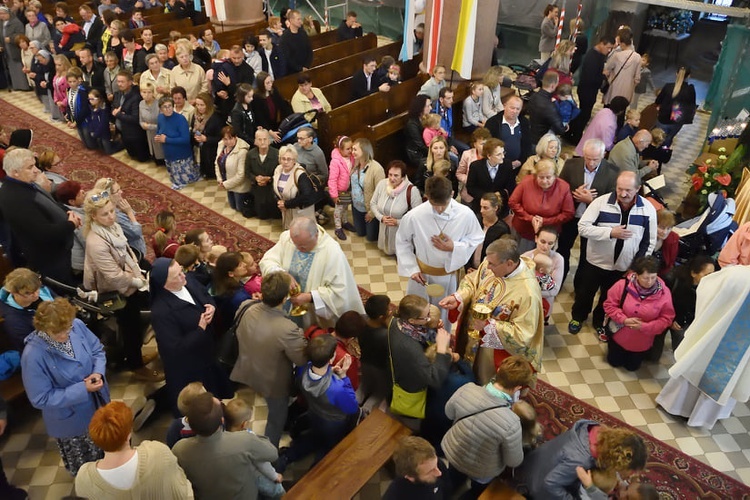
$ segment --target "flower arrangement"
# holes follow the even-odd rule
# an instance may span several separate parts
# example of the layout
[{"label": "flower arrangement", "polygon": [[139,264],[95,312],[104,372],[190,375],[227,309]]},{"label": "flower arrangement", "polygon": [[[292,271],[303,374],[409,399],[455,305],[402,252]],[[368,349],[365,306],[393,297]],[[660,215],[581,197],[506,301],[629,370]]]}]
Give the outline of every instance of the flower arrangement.
[{"label": "flower arrangement", "polygon": [[690,179],[692,187],[692,191],[697,195],[702,207],[708,207],[708,197],[711,193],[720,192],[726,197],[732,197],[734,193],[733,184],[733,178],[728,168],[727,161],[726,148],[721,147],[718,151],[719,155],[715,163],[712,159],[706,159],[703,164],[693,164],[688,168],[687,173],[691,175]]},{"label": "flower arrangement", "polygon": [[679,35],[691,32],[694,23],[691,11],[674,9],[663,7],[652,7],[650,10],[650,15],[647,22],[647,29],[657,29],[662,30]]}]

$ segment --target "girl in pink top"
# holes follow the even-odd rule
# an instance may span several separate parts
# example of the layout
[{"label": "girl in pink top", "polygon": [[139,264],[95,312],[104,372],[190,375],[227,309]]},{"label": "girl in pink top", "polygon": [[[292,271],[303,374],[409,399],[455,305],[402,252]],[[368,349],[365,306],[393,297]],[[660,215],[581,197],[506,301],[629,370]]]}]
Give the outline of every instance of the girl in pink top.
[{"label": "girl in pink top", "polygon": [[354,227],[346,220],[348,207],[351,203],[350,179],[352,166],[354,159],[352,152],[352,148],[353,144],[352,139],[346,136],[338,136],[334,142],[334,148],[331,154],[331,162],[329,166],[329,176],[328,180],[329,194],[335,205],[334,215],[335,231],[336,236],[343,241],[347,239],[344,229],[353,231]]},{"label": "girl in pink top", "polygon": [[62,120],[68,107],[67,96],[67,91],[69,87],[67,81],[66,73],[71,68],[71,64],[68,58],[63,55],[59,54],[54,56],[54,61],[56,73],[52,81],[52,91],[53,99],[57,109],[52,109],[52,118],[56,120]]},{"label": "girl in pink top", "polygon": [[431,113],[426,115],[422,118],[423,132],[422,136],[426,146],[429,146],[433,138],[439,136],[448,138],[447,132],[441,128],[441,116],[435,113]]}]

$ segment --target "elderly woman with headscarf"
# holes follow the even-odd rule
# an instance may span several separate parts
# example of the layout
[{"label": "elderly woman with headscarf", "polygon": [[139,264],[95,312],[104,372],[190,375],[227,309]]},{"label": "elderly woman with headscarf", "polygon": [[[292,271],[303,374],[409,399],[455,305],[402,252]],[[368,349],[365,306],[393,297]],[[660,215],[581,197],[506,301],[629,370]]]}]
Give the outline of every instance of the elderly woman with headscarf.
[{"label": "elderly woman with headscarf", "polygon": [[76,308],[64,298],[40,304],[34,317],[35,330],[26,339],[21,362],[24,388],[32,406],[41,410],[48,434],[56,439],[65,468],[73,477],[84,463],[102,458],[103,453],[91,440],[87,431],[89,422],[97,407],[109,402],[109,389],[105,378],[106,358],[103,346],[94,334],[76,316]]},{"label": "elderly woman with headscarf", "polygon": [[190,382],[201,381],[206,389],[220,399],[232,397],[233,393],[228,377],[216,361],[213,321],[216,308],[205,287],[190,277],[186,277],[180,264],[174,260],[161,257],[155,260],[150,276],[152,323],[160,355],[164,365],[166,384],[169,400],[174,413],[178,415],[177,398],[181,390]]}]

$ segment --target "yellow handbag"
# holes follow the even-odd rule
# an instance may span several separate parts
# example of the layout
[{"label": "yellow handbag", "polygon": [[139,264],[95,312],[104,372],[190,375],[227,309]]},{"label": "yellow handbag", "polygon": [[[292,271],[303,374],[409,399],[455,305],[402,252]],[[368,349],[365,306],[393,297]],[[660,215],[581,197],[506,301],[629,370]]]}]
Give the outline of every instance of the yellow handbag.
[{"label": "yellow handbag", "polygon": [[426,405],[427,389],[414,393],[409,392],[400,387],[396,380],[393,365],[390,338],[391,332],[389,327],[388,334],[388,340],[389,358],[393,380],[392,397],[390,408],[394,414],[421,419],[425,419]]}]

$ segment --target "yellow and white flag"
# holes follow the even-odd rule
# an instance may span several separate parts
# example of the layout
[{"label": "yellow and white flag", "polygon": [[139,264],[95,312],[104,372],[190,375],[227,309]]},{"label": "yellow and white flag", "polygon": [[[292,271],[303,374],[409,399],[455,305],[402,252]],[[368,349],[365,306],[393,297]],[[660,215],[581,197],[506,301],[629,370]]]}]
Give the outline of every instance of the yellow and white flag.
[{"label": "yellow and white flag", "polygon": [[460,76],[470,80],[473,66],[474,48],[476,41],[476,31],[478,4],[480,0],[462,0],[455,48],[451,68],[459,73]]}]

